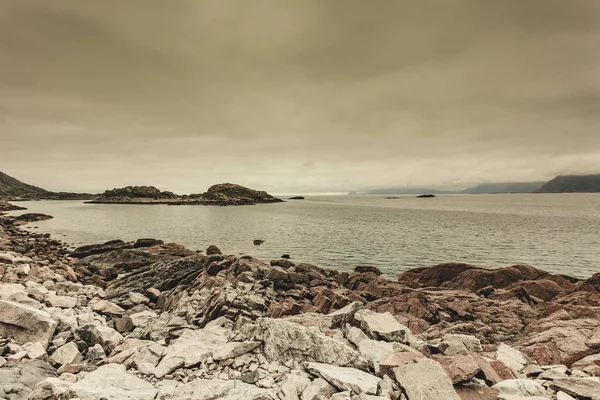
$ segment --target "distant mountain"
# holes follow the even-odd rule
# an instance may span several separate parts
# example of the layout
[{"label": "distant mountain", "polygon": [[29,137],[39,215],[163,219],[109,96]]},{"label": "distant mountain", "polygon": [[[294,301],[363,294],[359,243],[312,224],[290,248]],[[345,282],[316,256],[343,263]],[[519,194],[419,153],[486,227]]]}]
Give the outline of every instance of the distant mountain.
[{"label": "distant mountain", "polygon": [[0,197],[9,197],[32,196],[36,196],[45,195],[49,193],[49,192],[42,188],[27,184],[16,179],[0,171]]},{"label": "distant mountain", "polygon": [[377,195],[400,194],[451,194],[460,193],[455,191],[441,190],[422,188],[406,187],[408,188],[390,188],[376,189],[364,192],[363,194]]},{"label": "distant mountain", "polygon": [[534,192],[544,185],[545,181],[538,181],[536,182],[515,182],[493,183],[481,184],[474,187],[463,190],[462,193],[475,194],[500,193],[532,193]]},{"label": "distant mountain", "polygon": [[595,193],[600,192],[600,174],[594,175],[580,175],[558,176],[548,182],[538,189],[535,193]]},{"label": "distant mountain", "polygon": [[0,198],[40,199],[67,200],[85,200],[97,197],[93,194],[60,192],[51,192],[39,187],[38,187],[24,183],[0,171]]}]

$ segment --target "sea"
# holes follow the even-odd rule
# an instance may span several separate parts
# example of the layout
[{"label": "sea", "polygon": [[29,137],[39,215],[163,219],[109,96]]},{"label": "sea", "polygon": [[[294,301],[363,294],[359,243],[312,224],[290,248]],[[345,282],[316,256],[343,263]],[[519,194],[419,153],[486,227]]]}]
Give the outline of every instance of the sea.
[{"label": "sea", "polygon": [[[307,196],[305,200],[289,200],[284,203],[234,207],[148,205],[85,204],[81,201],[42,201],[20,202],[28,211],[52,215],[54,219],[30,223],[26,229],[51,235],[73,247],[116,239],[130,241],[140,238],[154,238],[181,244],[193,250],[204,250],[210,245],[217,245],[226,254],[251,255],[267,262],[287,254],[297,263],[303,262],[341,271],[351,271],[357,266],[374,266],[380,268],[386,277],[393,279],[407,269],[449,262],[464,262],[487,268],[495,268],[518,264],[527,264],[551,272],[586,278],[600,271],[600,194],[491,194],[487,195],[439,195],[434,198],[422,199],[412,195],[402,195],[391,198],[365,195]],[[264,240],[261,245],[254,245],[254,240]]]}]

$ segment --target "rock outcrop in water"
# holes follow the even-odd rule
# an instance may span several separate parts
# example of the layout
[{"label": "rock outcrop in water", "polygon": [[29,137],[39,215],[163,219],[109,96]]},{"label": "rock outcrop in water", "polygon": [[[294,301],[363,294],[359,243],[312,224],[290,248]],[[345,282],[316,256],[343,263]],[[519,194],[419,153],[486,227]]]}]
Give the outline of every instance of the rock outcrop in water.
[{"label": "rock outcrop in water", "polygon": [[403,399],[407,400],[472,399],[600,399],[600,370],[600,273],[584,281],[552,274],[527,266],[514,266],[491,271],[466,264],[447,264],[405,271],[395,282],[384,279],[376,268],[363,265],[350,274],[283,259],[265,263],[248,256],[225,255],[213,245],[204,254],[148,238],[132,243],[113,241],[69,251],[61,243],[43,235],[21,231],[10,218],[0,217],[0,398],[13,399],[275,399]]},{"label": "rock outcrop in water", "polygon": [[181,205],[215,205],[219,206],[238,205],[252,205],[262,203],[271,203],[282,202],[282,200],[274,197],[263,191],[257,191],[235,184],[225,183],[211,186],[205,193],[179,196],[171,192],[165,192],[151,186],[136,186],[106,191],[103,195],[88,203],[126,204],[158,204]]}]

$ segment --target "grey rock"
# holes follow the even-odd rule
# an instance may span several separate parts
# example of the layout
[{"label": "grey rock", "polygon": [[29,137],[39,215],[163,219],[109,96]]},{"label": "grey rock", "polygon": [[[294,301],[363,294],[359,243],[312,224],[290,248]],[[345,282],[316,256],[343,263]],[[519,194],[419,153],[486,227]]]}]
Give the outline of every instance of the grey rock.
[{"label": "grey rock", "polygon": [[298,365],[306,361],[325,363],[340,366],[354,367],[360,369],[367,369],[368,362],[355,350],[349,346],[335,339],[329,337],[319,332],[285,320],[279,319],[263,318],[258,321],[255,332],[255,339],[263,341],[264,345],[264,355],[270,362],[291,360]]},{"label": "grey rock", "polygon": [[0,337],[14,339],[17,343],[22,344],[29,342],[40,342],[46,348],[56,329],[57,323],[48,313],[41,311],[29,306],[9,301],[0,300]]},{"label": "grey rock", "polygon": [[370,310],[362,309],[355,313],[354,319],[364,332],[368,334],[372,338],[376,340],[383,340],[393,342],[398,342],[406,344],[410,344],[416,342],[409,328],[401,324],[395,319],[393,315],[388,312],[384,313],[377,313]]},{"label": "grey rock", "polygon": [[467,355],[469,351],[478,353],[482,351],[482,348],[480,340],[471,335],[449,334],[445,334],[442,338],[439,348],[443,354],[448,356],[463,355]]},{"label": "grey rock", "polygon": [[408,364],[395,368],[393,371],[395,379],[404,390],[407,396],[411,400],[461,400],[453,388],[452,382],[438,362],[425,358],[419,358]]},{"label": "grey rock", "polygon": [[325,380],[321,378],[317,378],[310,383],[304,390],[301,395],[301,400],[326,400],[330,398],[337,390],[330,384]]},{"label": "grey rock", "polygon": [[212,355],[212,358],[217,361],[224,360],[231,358],[235,358],[241,355],[249,352],[253,350],[261,344],[261,342],[255,341],[247,341],[243,342],[230,342],[223,345],[214,351]]},{"label": "grey rock", "polygon": [[56,376],[54,369],[48,363],[38,360],[25,360],[18,363],[0,368],[0,398],[4,398],[10,400],[19,400],[27,397],[37,384],[47,378]]},{"label": "grey rock", "polygon": [[512,379],[508,380],[505,380],[494,385],[493,388],[498,390],[500,394],[510,395],[527,396],[543,396],[547,395],[546,391],[542,385],[532,380],[524,379]]},{"label": "grey rock", "polygon": [[173,389],[172,391],[165,391],[158,396],[156,400],[211,400],[215,399],[228,400],[262,400],[277,399],[273,390],[267,389],[263,389],[239,381],[214,379],[210,380],[199,379]]},{"label": "grey rock", "polygon": [[83,357],[79,351],[77,346],[74,342],[70,342],[55,350],[50,358],[53,363],[60,365],[75,364],[81,362],[83,359]]},{"label": "grey rock", "polygon": [[553,390],[562,391],[574,397],[583,399],[600,400],[600,378],[569,378],[567,379],[557,379],[551,382],[550,386]]},{"label": "grey rock", "polygon": [[520,373],[529,362],[529,359],[523,353],[518,350],[511,347],[503,343],[501,343],[498,347],[496,354],[496,359],[503,362],[504,364],[516,373]]},{"label": "grey rock", "polygon": [[76,397],[82,400],[154,400],[158,390],[149,383],[138,378],[126,372],[126,367],[116,364],[108,364],[100,367],[96,370],[85,375],[85,377],[70,387],[69,391],[70,397]]},{"label": "grey rock", "polygon": [[377,393],[378,385],[381,379],[365,372],[354,368],[341,367],[320,363],[309,362],[306,365],[307,370],[317,376],[321,377],[341,391],[350,391],[356,394],[362,393],[375,395]]}]

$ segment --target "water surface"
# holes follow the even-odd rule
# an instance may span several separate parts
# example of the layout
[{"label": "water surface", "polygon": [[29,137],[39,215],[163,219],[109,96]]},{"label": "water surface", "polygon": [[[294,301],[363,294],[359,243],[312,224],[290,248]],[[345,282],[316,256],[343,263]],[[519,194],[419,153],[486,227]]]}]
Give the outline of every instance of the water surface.
[{"label": "water surface", "polygon": [[[499,195],[441,195],[433,199],[418,199],[413,196],[401,196],[397,199],[387,199],[383,196],[308,196],[306,200],[252,206],[232,207],[85,204],[79,201],[45,201],[20,203],[31,211],[54,215],[54,219],[30,224],[30,229],[48,233],[75,246],[119,238],[127,241],[142,237],[151,237],[182,244],[192,249],[204,249],[213,243],[229,254],[250,254],[266,261],[289,253],[296,262],[307,262],[340,270],[350,270],[359,265],[375,265],[391,278],[405,269],[451,261],[472,263],[484,267],[500,267],[520,263],[528,264],[555,273],[562,273],[585,278],[600,270],[600,195],[594,194],[523,194]],[[266,240],[261,246],[253,246],[253,239]]]}]

